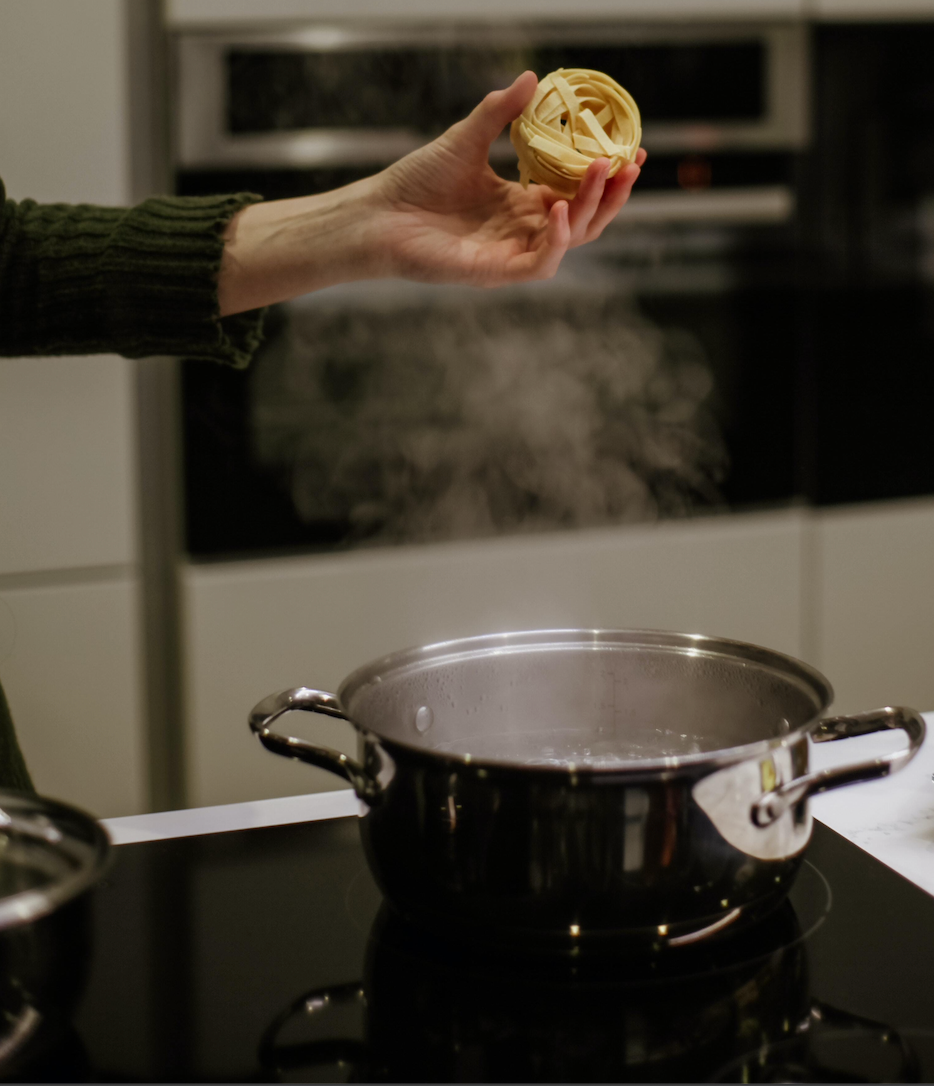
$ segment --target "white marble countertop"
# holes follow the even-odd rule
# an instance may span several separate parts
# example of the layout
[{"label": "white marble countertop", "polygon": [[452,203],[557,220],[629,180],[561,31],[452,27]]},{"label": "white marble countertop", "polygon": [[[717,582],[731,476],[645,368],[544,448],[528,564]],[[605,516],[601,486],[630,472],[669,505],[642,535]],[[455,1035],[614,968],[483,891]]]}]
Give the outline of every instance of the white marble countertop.
[{"label": "white marble countertop", "polygon": [[117,845],[281,825],[362,814],[362,805],[351,789],[233,804],[198,808],[101,820],[113,843]]},{"label": "white marble countertop", "polygon": [[[928,892],[934,893],[934,713],[923,713],[929,730],[924,745],[910,764],[900,772],[882,780],[843,788],[814,798],[811,805],[814,816]],[[812,765],[818,768],[871,756],[904,745],[902,733],[889,732],[812,747]]]},{"label": "white marble countertop", "polygon": [[[814,816],[931,894],[934,889],[934,712],[924,714],[931,732],[922,749],[909,766],[897,774],[879,781],[851,786],[814,798],[812,807]],[[350,789],[244,803],[102,820],[116,845],[358,815],[363,807]],[[901,733],[890,732],[812,747],[812,765],[819,767],[853,761],[904,745]]]}]

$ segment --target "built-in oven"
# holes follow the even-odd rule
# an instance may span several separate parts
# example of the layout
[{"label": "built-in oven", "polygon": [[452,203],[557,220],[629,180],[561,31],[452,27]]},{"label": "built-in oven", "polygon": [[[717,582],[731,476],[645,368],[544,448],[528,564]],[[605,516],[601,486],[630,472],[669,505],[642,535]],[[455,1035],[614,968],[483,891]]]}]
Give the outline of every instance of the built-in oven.
[{"label": "built-in oven", "polygon": [[[910,28],[813,28],[804,23],[702,25],[538,21],[493,26],[304,24],[273,31],[187,32],[174,41],[175,179],[182,195],[247,189],[271,199],[326,190],[375,171],[431,138],[525,68],[596,67],[629,88],[642,110],[648,160],[631,201],[597,243],[571,253],[554,281],[490,292],[388,281],[331,288],[272,311],[256,362],[243,373],[189,361],[183,371],[187,548],[197,558],[469,537],[680,516],[703,510],[890,496],[934,490],[914,424],[931,379],[901,359],[878,357],[873,312],[903,323],[891,342],[910,340],[913,360],[927,341],[917,251],[906,250],[908,265],[875,275],[899,232],[887,221],[882,250],[866,250],[860,239],[883,195],[865,186],[887,179],[882,112],[893,104],[879,83],[902,43],[917,52],[924,45]],[[493,169],[516,178],[515,154],[504,135],[490,150]],[[872,412],[873,403],[902,411],[898,439]],[[876,376],[889,367],[901,385],[881,394]],[[915,91],[930,86],[921,69],[913,75]],[[902,233],[924,238],[914,219]]]}]

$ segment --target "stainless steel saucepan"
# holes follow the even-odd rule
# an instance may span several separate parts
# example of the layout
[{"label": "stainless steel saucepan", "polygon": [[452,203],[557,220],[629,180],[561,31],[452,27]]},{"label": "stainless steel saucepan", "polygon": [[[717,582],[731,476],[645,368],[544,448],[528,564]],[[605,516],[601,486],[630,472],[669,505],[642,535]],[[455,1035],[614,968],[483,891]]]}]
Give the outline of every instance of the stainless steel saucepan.
[{"label": "stainless steel saucepan", "polygon": [[23,792],[0,791],[0,1080],[42,1081],[43,1067],[53,1066],[57,1045],[68,1035],[70,1018],[79,1001],[90,965],[92,932],[91,893],[109,865],[112,854],[106,832],[93,818],[67,805]]},{"label": "stainless steel saucepan", "polygon": [[[924,741],[925,723],[915,710],[889,707],[856,716],[821,718],[833,698],[827,679],[802,662],[762,647],[712,637],[652,631],[569,630],[508,633],[461,640],[393,653],[350,674],[335,695],[303,686],[267,697],[250,714],[250,726],[267,749],[346,777],[366,808],[360,824],[367,860],[388,901],[404,916],[445,929],[569,948],[613,938],[659,947],[690,944],[763,915],[784,898],[799,868],[812,829],[807,797],[821,791],[885,776],[907,764]],[[909,744],[891,754],[824,771],[809,772],[809,741],[833,741],[886,729],[903,729]],[[277,720],[293,709],[346,719],[358,733],[358,759],[275,730]]]}]

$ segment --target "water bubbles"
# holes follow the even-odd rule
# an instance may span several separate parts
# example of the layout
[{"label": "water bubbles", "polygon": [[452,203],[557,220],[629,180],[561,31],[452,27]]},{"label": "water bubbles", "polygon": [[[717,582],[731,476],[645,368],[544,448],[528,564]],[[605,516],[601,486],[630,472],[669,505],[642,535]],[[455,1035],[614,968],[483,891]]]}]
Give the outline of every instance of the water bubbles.
[{"label": "water bubbles", "polygon": [[434,719],[434,715],[430,707],[426,706],[422,706],[416,711],[414,723],[418,732],[424,734],[432,726]]}]

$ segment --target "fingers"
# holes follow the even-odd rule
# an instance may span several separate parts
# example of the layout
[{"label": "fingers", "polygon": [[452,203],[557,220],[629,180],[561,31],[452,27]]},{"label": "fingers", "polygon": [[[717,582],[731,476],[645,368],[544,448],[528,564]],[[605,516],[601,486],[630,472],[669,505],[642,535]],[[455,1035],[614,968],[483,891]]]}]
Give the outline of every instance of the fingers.
[{"label": "fingers", "polygon": [[462,124],[485,150],[521,112],[532,98],[538,83],[537,77],[533,71],[526,71],[515,80],[511,86],[503,90],[490,92],[475,108]]},{"label": "fingers", "polygon": [[576,246],[595,239],[618,213],[630,195],[632,188],[640,173],[641,164],[646,160],[646,152],[640,148],[636,157],[636,164],[626,166],[612,178],[608,178],[610,163],[608,159],[600,158],[591,163],[570,206],[571,245]]},{"label": "fingers", "polygon": [[572,244],[580,244],[585,240],[592,220],[600,205],[603,196],[609,170],[611,165],[609,159],[600,158],[590,164],[569,209],[569,216]]},{"label": "fingers", "polygon": [[599,205],[590,220],[583,241],[591,241],[598,237],[604,229],[618,214],[630,196],[633,187],[640,174],[639,165],[630,164],[605,184]]},{"label": "fingers", "polygon": [[506,269],[508,281],[518,282],[535,279],[547,279],[554,276],[571,242],[571,233],[568,214],[569,210],[567,200],[557,200],[550,210],[546,226],[545,236],[540,246],[535,251],[528,251],[512,259]]},{"label": "fingers", "polygon": [[636,157],[636,164],[641,168],[645,161],[647,157],[647,153],[644,148],[640,147],[637,152]]}]

